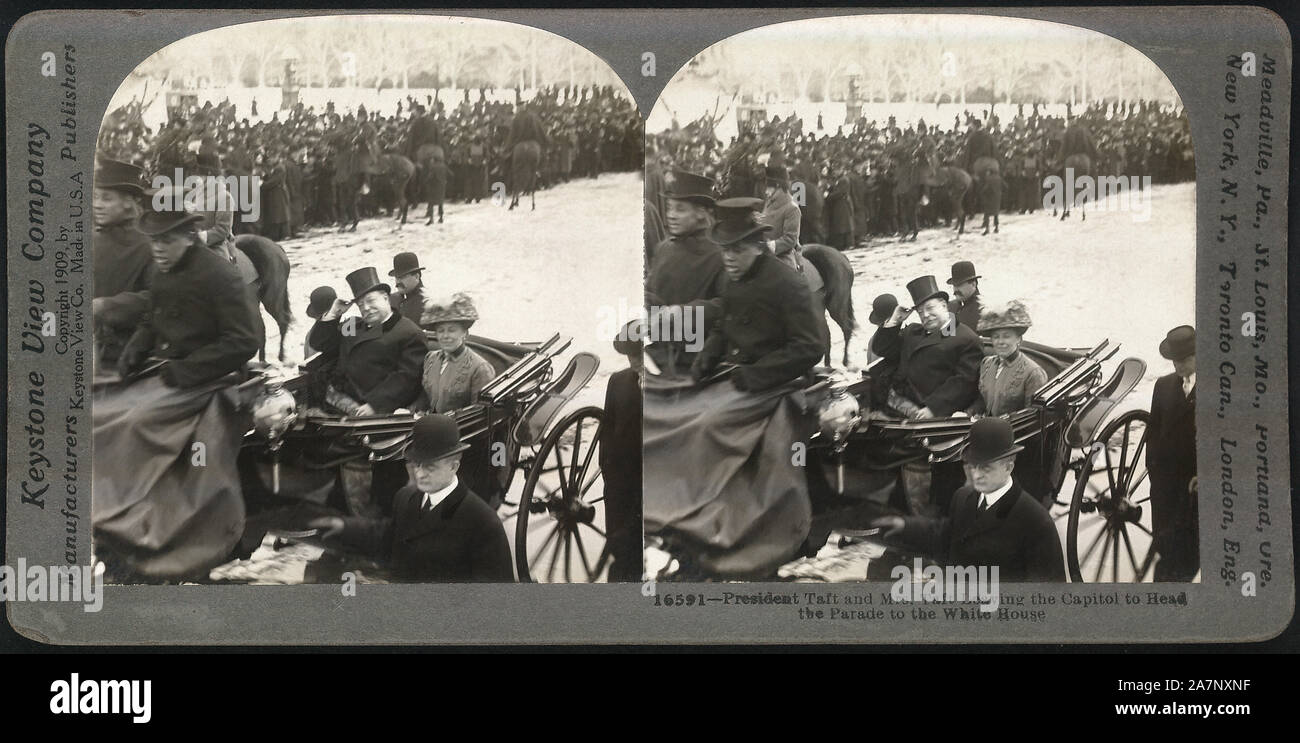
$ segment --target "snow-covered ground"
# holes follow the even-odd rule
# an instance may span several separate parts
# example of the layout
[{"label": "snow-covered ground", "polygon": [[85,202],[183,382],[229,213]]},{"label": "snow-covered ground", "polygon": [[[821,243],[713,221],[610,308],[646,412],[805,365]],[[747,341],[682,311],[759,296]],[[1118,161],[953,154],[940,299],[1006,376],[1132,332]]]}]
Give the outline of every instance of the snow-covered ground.
[{"label": "snow-covered ground", "polygon": [[[642,181],[638,173],[618,173],[570,182],[536,194],[537,210],[531,213],[525,206],[511,211],[486,199],[478,204],[448,203],[444,223],[425,226],[423,206],[410,210],[408,224],[398,230],[396,221],[381,217],[362,220],[354,233],[316,227],[298,239],[282,242],[291,264],[289,287],[296,321],[289,328],[286,350],[292,364],[302,359],[304,341],[313,321],[305,315],[309,294],[316,286],[332,285],[341,297],[351,297],[344,276],[361,267],[374,266],[383,277],[391,270],[393,256],[402,251],[416,252],[423,267],[426,296],[447,296],[463,290],[473,299],[481,318],[471,330],[475,334],[508,342],[541,342],[557,332],[573,337],[571,349],[556,361],[557,374],[573,351],[591,351],[602,360],[599,372],[575,402],[602,405],[607,375],[627,364],[611,347],[614,333],[602,319],[622,306],[637,307],[642,300]],[[268,328],[267,347],[273,357],[279,334],[272,319],[263,312]]]},{"label": "snow-covered ground", "polygon": [[[1119,408],[1148,407],[1155,378],[1171,372],[1173,366],[1158,354],[1158,345],[1170,328],[1195,322],[1195,186],[1188,183],[1153,188],[1148,221],[1135,221],[1131,212],[1088,210],[1086,221],[1080,221],[1077,209],[1065,223],[1042,210],[1030,215],[1001,215],[999,234],[981,235],[979,214],[967,221],[967,233],[958,238],[955,231],[941,228],[922,230],[915,242],[906,243],[893,239],[873,239],[868,246],[847,252],[856,273],[852,299],[861,329],[850,344],[850,364],[864,366],[867,362],[867,345],[874,328],[867,323],[873,298],[882,293],[893,293],[902,304],[911,305],[905,283],[921,275],[934,274],[943,287],[954,261],[971,260],[981,276],[980,289],[986,305],[1018,298],[1026,303],[1034,324],[1025,339],[1060,347],[1092,347],[1105,338],[1122,346],[1106,370],[1130,355],[1147,362],[1147,376]],[[833,325],[833,359],[841,358],[842,338]]]}]

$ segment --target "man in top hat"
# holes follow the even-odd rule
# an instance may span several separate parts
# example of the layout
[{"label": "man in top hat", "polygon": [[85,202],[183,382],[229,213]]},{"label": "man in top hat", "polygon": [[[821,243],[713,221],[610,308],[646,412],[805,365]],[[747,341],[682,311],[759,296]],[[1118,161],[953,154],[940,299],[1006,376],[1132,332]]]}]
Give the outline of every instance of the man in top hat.
[{"label": "man in top hat", "polygon": [[151,355],[167,360],[160,370],[163,381],[171,387],[194,388],[239,370],[259,349],[259,322],[253,317],[257,311],[237,268],[206,247],[199,233],[200,215],[179,211],[149,211],[141,220],[139,229],[151,238],[151,251],[157,272],[151,285],[149,311],[121,353],[118,368],[125,377],[141,369]]},{"label": "man in top hat", "polygon": [[327,517],[310,521],[310,527],[323,529],[325,540],[336,539],[350,546],[384,558],[397,579],[410,582],[514,582],[510,548],[502,523],[494,510],[457,478],[463,452],[470,447],[461,441],[456,420],[443,414],[429,414],[415,421],[405,455],[405,466],[411,481],[394,495],[391,518]]},{"label": "man in top hat", "polygon": [[390,297],[393,311],[419,325],[424,308],[425,298],[423,289],[422,276],[423,269],[419,264],[417,254],[410,252],[403,252],[396,255],[393,260],[393,269],[387,274],[394,279],[397,289]]},{"label": "man in top hat", "polygon": [[155,269],[148,236],[138,229],[145,193],[142,170],[134,165],[101,158],[94,173],[93,214],[96,229],[93,240],[94,295],[92,309],[99,363],[113,369],[124,346],[149,308],[149,289]]},{"label": "man in top hat", "polygon": [[915,279],[906,285],[921,321],[901,327],[903,321],[914,308],[896,307],[892,315],[873,336],[871,350],[897,366],[897,389],[906,404],[899,410],[911,418],[920,419],[949,416],[973,403],[978,393],[978,371],[983,355],[981,342],[973,329],[956,321],[949,313],[947,293],[938,288],[935,277],[931,275]]},{"label": "man in top hat", "polygon": [[[392,413],[395,409],[410,407],[420,392],[420,378],[427,346],[423,333],[416,323],[392,311],[390,285],[380,282],[376,268],[366,267],[350,273],[346,278],[354,298],[352,302],[340,298],[314,325],[308,336],[308,342],[328,357],[338,358],[327,401],[345,414],[361,416]],[[361,316],[340,321],[341,314],[355,301]]]},{"label": "man in top hat", "polygon": [[[666,226],[670,236],[655,248],[646,283],[646,303],[654,312],[680,307],[684,317],[687,312],[703,313],[703,326],[694,329],[703,333],[712,323],[721,302],[720,298],[727,281],[719,246],[707,237],[715,201],[713,194],[714,182],[711,178],[675,169],[665,176]],[[664,372],[675,373],[677,369],[668,369],[670,346],[666,343],[656,343],[647,350]],[[694,357],[677,344],[671,349],[684,366],[689,366]]]},{"label": "man in top hat", "polygon": [[1199,527],[1196,466],[1195,386],[1196,380],[1195,329],[1190,326],[1180,326],[1171,330],[1159,347],[1160,355],[1173,363],[1174,372],[1159,378],[1155,383],[1147,429],[1147,467],[1150,475],[1153,536],[1153,547],[1160,557],[1155,567],[1155,581],[1192,581],[1199,568]]},{"label": "man in top hat", "polygon": [[1066,576],[1060,539],[1050,514],[1037,500],[1022,490],[1012,475],[1016,454],[1024,448],[1016,444],[1012,425],[1002,418],[982,418],[972,424],[968,443],[963,453],[963,465],[969,484],[955,491],[948,515],[941,518],[888,516],[876,519],[872,525],[887,529],[885,537],[896,536],[904,547],[932,557],[947,565],[997,567],[999,582],[1065,582]]},{"label": "man in top hat", "polygon": [[959,261],[953,264],[950,278],[945,282],[951,285],[954,297],[949,303],[949,312],[957,317],[958,321],[972,330],[976,329],[984,307],[979,290],[978,281],[981,277],[976,271],[972,261]]},{"label": "man in top hat", "polygon": [[808,372],[822,356],[821,325],[807,281],[799,272],[780,261],[766,246],[768,227],[755,219],[754,210],[761,202],[757,198],[736,197],[718,203],[720,219],[710,232],[710,239],[722,247],[722,260],[729,280],[722,296],[720,317],[706,337],[704,348],[695,361],[692,371],[697,378],[709,375],[723,362],[737,366],[731,381],[741,390],[761,391],[789,382]]}]

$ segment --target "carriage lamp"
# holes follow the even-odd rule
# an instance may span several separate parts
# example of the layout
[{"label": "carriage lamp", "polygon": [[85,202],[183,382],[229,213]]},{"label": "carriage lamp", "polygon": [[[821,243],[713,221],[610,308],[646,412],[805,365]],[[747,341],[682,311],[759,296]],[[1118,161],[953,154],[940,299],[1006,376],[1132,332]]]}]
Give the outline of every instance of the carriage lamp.
[{"label": "carriage lamp", "polygon": [[283,435],[298,418],[296,402],[292,394],[279,383],[270,382],[252,403],[252,414],[254,429],[258,434],[265,438],[273,458],[272,469],[272,492],[278,495],[280,482],[280,459],[279,454]]},{"label": "carriage lamp", "polygon": [[832,386],[827,397],[821,404],[818,411],[820,434],[831,441],[836,458],[837,493],[844,494],[844,473],[843,452],[847,445],[849,435],[863,419],[858,399],[844,386]]}]

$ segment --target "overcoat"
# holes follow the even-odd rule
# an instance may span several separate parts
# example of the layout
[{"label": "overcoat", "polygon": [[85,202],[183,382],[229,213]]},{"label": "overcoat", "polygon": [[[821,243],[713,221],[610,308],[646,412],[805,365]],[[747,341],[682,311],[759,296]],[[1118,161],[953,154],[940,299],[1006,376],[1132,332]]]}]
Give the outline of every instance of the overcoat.
[{"label": "overcoat", "polygon": [[433,350],[426,355],[423,366],[421,399],[416,403],[416,408],[425,408],[437,413],[444,413],[465,407],[477,401],[479,390],[494,378],[495,371],[491,364],[471,348],[463,345],[459,354],[449,360],[444,371],[442,364],[447,355],[442,349]]},{"label": "overcoat", "polygon": [[1000,582],[1065,582],[1063,552],[1057,530],[1047,510],[1014,482],[1011,489],[982,514],[978,509],[980,495],[970,486],[961,487],[953,495],[948,516],[943,518],[907,517],[900,539],[908,547],[935,558],[944,564],[958,566],[998,566]]},{"label": "overcoat", "polygon": [[978,393],[977,384],[978,372],[983,355],[981,343],[973,330],[958,322],[952,335],[945,335],[942,329],[928,333],[919,322],[902,327],[881,327],[873,336],[870,349],[891,364],[896,364],[895,384],[901,393],[927,408],[937,417],[946,417],[958,410],[964,410],[974,402]]},{"label": "overcoat", "polygon": [[94,316],[96,339],[100,346],[100,362],[105,363],[115,362],[124,346],[149,310],[149,288],[156,269],[150,250],[150,239],[133,225],[121,224],[105,227],[93,235],[94,298],[103,300]]},{"label": "overcoat", "polygon": [[388,414],[398,407],[410,408],[419,394],[422,368],[427,346],[422,330],[408,319],[394,313],[381,326],[368,326],[358,318],[345,318],[342,323],[353,323],[354,332],[349,335],[342,332],[340,320],[318,321],[309,333],[308,342],[323,355],[326,363],[337,358],[332,384],[342,392],[373,407],[377,413]]},{"label": "overcoat", "polygon": [[1154,548],[1162,555],[1157,567],[1162,579],[1191,580],[1199,566],[1199,511],[1197,497],[1189,493],[1190,480],[1196,475],[1196,456],[1195,387],[1190,396],[1183,394],[1181,377],[1175,373],[1160,377],[1155,383],[1146,435],[1146,462],[1150,478]]},{"label": "overcoat", "polygon": [[406,485],[393,496],[392,518],[378,519],[351,517],[344,519],[345,527],[339,539],[366,552],[386,558],[389,567],[398,579],[411,582],[514,582],[514,575],[509,544],[500,520],[495,511],[462,483],[431,511],[423,508],[424,495],[413,485]]}]

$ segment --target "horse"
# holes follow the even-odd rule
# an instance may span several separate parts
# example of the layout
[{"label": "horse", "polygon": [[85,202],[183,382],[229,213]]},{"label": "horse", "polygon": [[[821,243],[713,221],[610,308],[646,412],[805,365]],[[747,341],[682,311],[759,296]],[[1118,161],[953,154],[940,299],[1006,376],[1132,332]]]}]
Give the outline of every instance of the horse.
[{"label": "horse", "polygon": [[416,152],[417,180],[419,187],[419,198],[428,202],[426,225],[432,225],[435,203],[438,211],[438,222],[442,224],[444,216],[444,203],[449,171],[445,161],[445,153],[441,146],[434,144],[425,144],[420,146]]},{"label": "horse", "polygon": [[[1059,176],[1066,191],[1073,197],[1064,203],[1062,214],[1060,218],[1062,222],[1069,216],[1071,207],[1077,202],[1081,202],[1081,221],[1086,221],[1086,207],[1087,195],[1086,191],[1076,191],[1073,187],[1072,179],[1081,175],[1092,176],[1092,161],[1090,156],[1084,153],[1075,153],[1066,157],[1059,171]],[[1053,217],[1057,210],[1053,209]]]},{"label": "horse", "polygon": [[408,211],[411,201],[408,197],[408,189],[415,175],[416,167],[409,159],[398,153],[389,151],[378,155],[364,170],[363,190],[371,177],[378,179],[378,190],[389,199],[387,205],[390,211],[390,216],[394,214],[399,221],[398,229],[407,222]]},{"label": "horse", "polygon": [[1003,186],[999,161],[993,157],[981,156],[974,161],[971,174],[974,187],[975,207],[983,213],[983,234],[988,235],[990,218],[992,217],[994,232],[998,232],[998,216],[1000,211]]},{"label": "horse", "polygon": [[536,182],[541,156],[541,148],[539,142],[532,140],[524,140],[514,145],[511,157],[511,176],[510,181],[511,201],[508,210],[512,210],[519,205],[520,193],[526,193],[530,196],[531,210],[536,211],[535,194]]},{"label": "horse", "polygon": [[933,197],[932,205],[936,212],[942,215],[945,225],[953,224],[959,235],[963,234],[967,211],[966,199],[971,192],[972,178],[962,168],[952,165],[947,165],[936,168],[928,183]]},{"label": "horse", "polygon": [[[849,362],[849,348],[852,335],[857,326],[852,300],[852,289],[854,274],[850,261],[840,250],[821,244],[802,245],[802,256],[820,275],[823,286],[823,306],[842,331],[844,342],[842,364],[847,366]],[[831,364],[829,328],[823,315],[821,319],[825,349],[824,358],[827,366]]]},{"label": "horse", "polygon": [[[919,231],[918,216],[918,207],[923,195],[923,187],[930,185],[934,174],[932,166],[925,162],[914,152],[896,152],[893,158],[895,165],[894,173],[896,178],[893,194],[898,207],[898,212],[905,241],[914,241]],[[911,235],[906,236],[910,227]]]},{"label": "horse", "polygon": [[[247,257],[256,269],[258,277],[255,286],[259,300],[276,322],[280,333],[278,358],[282,363],[286,361],[285,344],[288,327],[293,319],[287,287],[290,264],[283,248],[273,240],[257,235],[248,234],[235,237],[234,246]],[[264,330],[259,350],[259,359],[265,363],[265,333]]]}]

